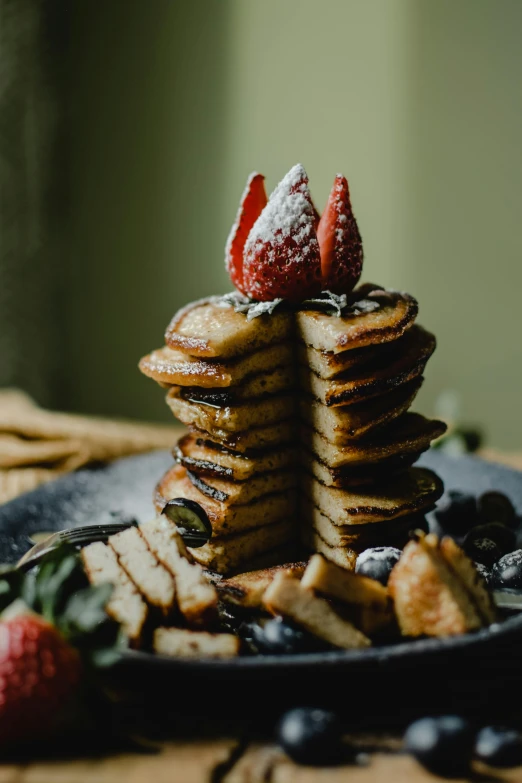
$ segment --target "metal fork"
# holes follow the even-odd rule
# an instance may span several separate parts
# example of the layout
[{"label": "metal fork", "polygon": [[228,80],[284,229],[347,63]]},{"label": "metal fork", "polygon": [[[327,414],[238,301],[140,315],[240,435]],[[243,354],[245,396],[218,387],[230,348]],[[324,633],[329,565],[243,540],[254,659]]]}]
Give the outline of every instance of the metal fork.
[{"label": "metal fork", "polygon": [[[103,524],[94,524],[56,532],[34,546],[23,555],[16,565],[18,569],[26,570],[34,566],[48,553],[60,545],[65,543],[75,546],[83,546],[96,541],[107,541],[109,537],[130,527],[139,525],[136,521],[127,520],[122,522],[111,522]],[[183,529],[179,529],[185,544],[190,547],[195,548],[203,546],[208,540],[207,536]]]}]

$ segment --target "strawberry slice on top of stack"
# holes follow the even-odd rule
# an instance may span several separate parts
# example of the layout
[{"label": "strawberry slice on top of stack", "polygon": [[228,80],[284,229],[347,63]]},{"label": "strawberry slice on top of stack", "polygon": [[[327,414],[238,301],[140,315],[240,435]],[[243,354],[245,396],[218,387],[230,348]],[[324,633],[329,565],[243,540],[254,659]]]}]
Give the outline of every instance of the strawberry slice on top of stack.
[{"label": "strawberry slice on top of stack", "polygon": [[424,515],[442,493],[441,481],[430,471],[413,467],[415,461],[444,430],[444,424],[407,412],[422,382],[424,368],[435,347],[435,337],[415,323],[418,307],[414,297],[369,283],[357,286],[363,266],[362,239],[353,213],[347,178],[337,174],[322,217],[315,209],[305,168],[296,164],[267,198],[262,174],[250,175],[226,246],[225,263],[236,292],[190,304],[175,315],[166,333],[166,346],[141,359],[140,370],[168,389],[167,402],[176,417],[189,428],[174,450],[177,463],[160,481],[154,498],[158,510],[175,495],[201,503],[214,528],[208,545],[191,553],[202,565],[225,574],[253,567],[252,563],[276,564],[307,551],[317,551],[345,568],[354,569],[358,552],[370,546],[404,546],[410,530],[424,526]]}]

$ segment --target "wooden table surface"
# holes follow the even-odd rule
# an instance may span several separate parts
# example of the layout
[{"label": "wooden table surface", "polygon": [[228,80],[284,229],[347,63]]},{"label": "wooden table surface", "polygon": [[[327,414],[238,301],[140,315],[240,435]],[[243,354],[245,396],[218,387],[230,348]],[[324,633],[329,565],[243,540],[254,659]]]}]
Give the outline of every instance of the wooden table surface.
[{"label": "wooden table surface", "polygon": [[[400,752],[400,738],[378,736],[366,737],[348,737],[347,742],[354,742],[364,751],[360,763],[328,768],[315,768],[298,766],[291,762],[277,746],[271,743],[245,742],[233,737],[222,739],[170,741],[159,744],[148,752],[111,752],[93,757],[79,752],[75,760],[55,758],[38,761],[27,758],[24,763],[0,764],[0,783],[121,783],[248,783],[368,783],[426,783],[440,779],[423,770],[415,760]],[[472,777],[465,779],[476,781],[522,783],[522,768],[500,772],[476,765]],[[522,470],[522,455],[485,451],[481,456]],[[364,753],[365,745],[374,747],[373,753]]]}]

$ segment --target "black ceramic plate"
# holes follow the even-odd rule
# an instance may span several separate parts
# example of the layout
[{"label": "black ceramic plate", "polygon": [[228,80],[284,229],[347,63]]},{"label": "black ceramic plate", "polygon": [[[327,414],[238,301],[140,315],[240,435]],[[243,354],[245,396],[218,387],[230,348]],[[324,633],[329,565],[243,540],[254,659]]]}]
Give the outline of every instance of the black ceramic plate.
[{"label": "black ceramic plate", "polygon": [[[342,651],[290,656],[261,656],[240,658],[229,661],[184,661],[134,652],[126,653],[110,677],[128,688],[138,689],[142,697],[156,699],[160,692],[166,701],[179,701],[181,681],[190,688],[191,700],[183,699],[183,710],[201,708],[209,703],[222,714],[269,705],[277,709],[285,705],[304,702],[343,705],[358,723],[403,719],[411,713],[450,709],[478,713],[482,710],[490,713],[501,703],[505,713],[506,684],[510,682],[510,694],[522,687],[522,615],[517,615],[485,630],[456,638],[413,641],[361,651]],[[168,453],[162,452],[121,460],[107,467],[80,471],[44,486],[0,508],[0,562],[14,562],[31,546],[30,535],[38,531],[50,532],[106,519],[111,511],[119,511],[144,521],[153,515],[151,498],[155,482],[173,460]],[[472,457],[453,457],[434,451],[423,457],[420,463],[435,470],[444,480],[446,489],[459,489],[477,494],[492,489],[503,491],[510,497],[520,515],[522,511],[522,474]],[[513,696],[513,709],[517,708],[517,699]]]}]

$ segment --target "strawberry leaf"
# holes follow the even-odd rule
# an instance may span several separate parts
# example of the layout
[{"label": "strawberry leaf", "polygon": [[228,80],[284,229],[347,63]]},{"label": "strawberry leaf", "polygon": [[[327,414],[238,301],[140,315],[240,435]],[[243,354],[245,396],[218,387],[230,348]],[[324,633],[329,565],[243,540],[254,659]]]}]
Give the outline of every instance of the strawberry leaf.
[{"label": "strawberry leaf", "polygon": [[90,586],[75,592],[68,600],[60,623],[68,630],[69,634],[74,633],[91,633],[107,620],[107,615],[105,611],[105,607],[113,592],[113,585],[107,583],[96,586]]}]

